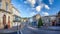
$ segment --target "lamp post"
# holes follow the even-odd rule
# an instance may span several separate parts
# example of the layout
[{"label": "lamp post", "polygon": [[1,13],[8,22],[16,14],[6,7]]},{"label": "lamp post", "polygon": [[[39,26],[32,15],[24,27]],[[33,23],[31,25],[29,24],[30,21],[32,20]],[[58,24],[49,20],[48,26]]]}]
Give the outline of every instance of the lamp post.
[{"label": "lamp post", "polygon": [[17,24],[17,34],[19,34],[19,30],[18,23]]},{"label": "lamp post", "polygon": [[[17,20],[17,34],[19,34],[19,28],[18,24],[19,20]],[[17,19],[18,19],[18,18],[17,17]]]},{"label": "lamp post", "polygon": [[17,34],[21,34],[19,33],[20,31],[19,27],[20,28],[19,26],[21,26],[21,24],[18,24],[21,22],[19,17],[18,16],[18,20],[17,23],[18,21],[17,26]]}]

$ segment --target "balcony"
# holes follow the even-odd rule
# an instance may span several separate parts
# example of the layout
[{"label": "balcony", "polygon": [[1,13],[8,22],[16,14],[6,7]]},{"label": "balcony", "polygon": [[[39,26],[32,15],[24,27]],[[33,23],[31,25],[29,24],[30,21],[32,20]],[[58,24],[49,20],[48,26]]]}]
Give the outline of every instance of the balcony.
[{"label": "balcony", "polygon": [[11,14],[12,14],[12,12],[4,10],[5,9],[0,9],[0,11],[5,12]]}]

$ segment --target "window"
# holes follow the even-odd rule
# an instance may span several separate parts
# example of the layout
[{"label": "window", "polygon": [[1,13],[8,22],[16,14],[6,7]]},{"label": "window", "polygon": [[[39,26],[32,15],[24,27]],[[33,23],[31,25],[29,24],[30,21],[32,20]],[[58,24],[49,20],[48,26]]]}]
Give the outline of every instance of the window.
[{"label": "window", "polygon": [[59,21],[60,23],[60,19],[59,17]]},{"label": "window", "polygon": [[6,3],[6,12],[8,9],[8,3]]},{"label": "window", "polygon": [[2,0],[0,0],[0,7],[1,9],[2,1]]}]

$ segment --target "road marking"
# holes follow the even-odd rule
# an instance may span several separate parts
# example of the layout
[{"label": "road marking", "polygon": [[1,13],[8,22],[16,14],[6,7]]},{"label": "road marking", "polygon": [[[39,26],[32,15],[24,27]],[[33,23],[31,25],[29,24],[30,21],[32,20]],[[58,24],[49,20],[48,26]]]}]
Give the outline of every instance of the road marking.
[{"label": "road marking", "polygon": [[19,34],[19,31],[17,31],[17,34]]},{"label": "road marking", "polygon": [[23,33],[20,29],[21,34],[23,34]]},{"label": "road marking", "polygon": [[35,30],[39,30],[36,28],[28,26],[28,28]]}]

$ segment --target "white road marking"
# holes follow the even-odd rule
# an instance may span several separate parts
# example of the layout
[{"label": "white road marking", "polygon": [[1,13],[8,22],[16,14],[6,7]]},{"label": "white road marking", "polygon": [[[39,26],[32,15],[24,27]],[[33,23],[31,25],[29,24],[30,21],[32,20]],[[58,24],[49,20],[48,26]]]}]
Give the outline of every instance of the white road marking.
[{"label": "white road marking", "polygon": [[21,34],[23,34],[21,30],[20,29]]},{"label": "white road marking", "polygon": [[35,30],[39,30],[36,28],[28,26],[28,28]]}]

